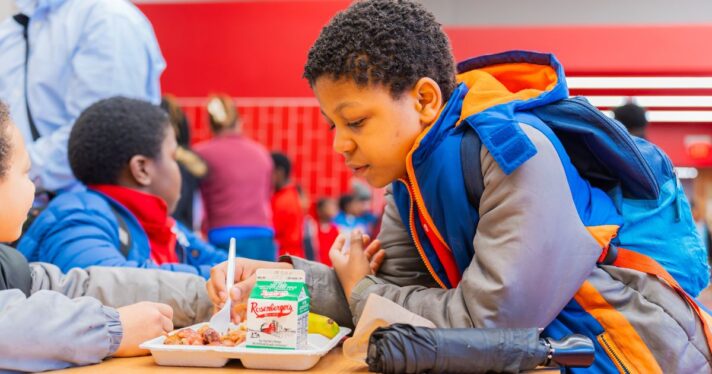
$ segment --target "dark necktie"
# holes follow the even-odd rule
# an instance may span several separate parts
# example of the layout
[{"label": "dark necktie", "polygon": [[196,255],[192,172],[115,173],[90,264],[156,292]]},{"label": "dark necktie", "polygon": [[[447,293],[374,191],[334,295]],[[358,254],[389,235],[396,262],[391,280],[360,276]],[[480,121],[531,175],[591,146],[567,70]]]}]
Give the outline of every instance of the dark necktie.
[{"label": "dark necktie", "polygon": [[24,68],[25,72],[24,81],[24,89],[26,109],[30,128],[32,134],[33,140],[37,140],[40,136],[39,132],[34,122],[30,108],[28,90],[28,68],[30,47],[28,35],[29,17],[26,15],[21,13],[13,16],[13,19],[23,27],[23,36],[25,40],[25,61]]}]

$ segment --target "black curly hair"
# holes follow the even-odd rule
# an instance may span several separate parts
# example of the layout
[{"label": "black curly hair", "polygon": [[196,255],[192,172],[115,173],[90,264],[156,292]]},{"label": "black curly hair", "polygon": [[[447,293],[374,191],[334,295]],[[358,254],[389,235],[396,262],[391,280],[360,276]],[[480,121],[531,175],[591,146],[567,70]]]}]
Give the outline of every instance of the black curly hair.
[{"label": "black curly hair", "polygon": [[4,102],[0,101],[0,180],[4,177],[10,165],[11,149],[9,125],[10,121],[9,112],[9,108]]},{"label": "black curly hair", "polygon": [[87,185],[94,184],[117,184],[118,177],[133,156],[142,155],[151,158],[158,158],[162,144],[171,126],[166,112],[159,107],[144,101],[122,97],[114,97],[96,102],[83,111],[73,126],[68,143],[68,153],[71,169],[78,180]]},{"label": "black curly hair", "polygon": [[279,152],[272,152],[271,155],[273,162],[275,170],[283,170],[287,178],[289,178],[291,174],[291,162],[288,156],[283,153]]},{"label": "black curly hair", "polygon": [[313,87],[319,77],[326,75],[335,80],[345,77],[354,81],[360,86],[371,84],[382,84],[390,89],[391,95],[395,98],[415,85],[420,78],[429,77],[437,82],[446,102],[456,85],[454,59],[448,39],[431,13],[418,3],[406,0],[367,0],[357,2],[335,16],[322,30],[318,38],[309,51],[303,75]]}]

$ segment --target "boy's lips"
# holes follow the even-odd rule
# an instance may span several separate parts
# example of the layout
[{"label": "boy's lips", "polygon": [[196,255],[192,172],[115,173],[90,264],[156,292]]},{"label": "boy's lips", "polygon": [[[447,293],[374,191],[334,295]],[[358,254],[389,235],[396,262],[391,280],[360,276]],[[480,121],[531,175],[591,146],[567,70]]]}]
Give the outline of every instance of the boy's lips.
[{"label": "boy's lips", "polygon": [[350,168],[355,175],[360,176],[364,174],[369,167],[369,165],[358,165],[348,164],[347,166]]}]

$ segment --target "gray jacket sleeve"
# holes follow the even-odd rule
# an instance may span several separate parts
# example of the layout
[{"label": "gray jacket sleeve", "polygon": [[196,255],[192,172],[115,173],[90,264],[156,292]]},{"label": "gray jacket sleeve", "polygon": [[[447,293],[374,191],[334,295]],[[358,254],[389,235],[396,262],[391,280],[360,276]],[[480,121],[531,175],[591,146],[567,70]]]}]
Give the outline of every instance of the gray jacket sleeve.
[{"label": "gray jacket sleeve", "polygon": [[122,330],[117,310],[102,305],[98,300],[88,297],[72,299],[58,292],[44,291],[35,292],[28,298],[18,289],[0,291],[0,370],[25,371],[40,371],[64,368],[75,365],[83,365],[96,363],[117,351],[122,337]]},{"label": "gray jacket sleeve", "polygon": [[310,308],[312,312],[327,316],[335,321],[341,326],[352,327],[354,325],[347,301],[342,287],[334,270],[326,265],[296,257],[288,256],[295,269],[305,270],[307,287],[309,291],[311,299],[311,303]]},{"label": "gray jacket sleeve", "polygon": [[594,267],[601,249],[583,225],[577,213],[561,162],[553,146],[544,135],[529,126],[522,124],[522,128],[534,143],[539,152],[509,176],[504,174],[487,150],[483,147],[481,158],[485,187],[480,205],[480,219],[474,240],[475,254],[458,287],[448,290],[435,288],[433,279],[422,278],[419,274],[427,274],[424,264],[416,262],[417,249],[408,240],[409,234],[399,219],[392,198],[389,198],[380,238],[386,251],[386,260],[377,276],[369,276],[357,284],[351,296],[350,305],[356,321],[369,294],[374,293],[383,296],[432,321],[439,327],[546,327],[572,297]]},{"label": "gray jacket sleeve", "polygon": [[182,327],[205,321],[211,316],[212,306],[206,291],[205,280],[201,277],[191,274],[150,269],[114,267],[91,267],[87,269],[74,268],[65,275],[56,266],[45,263],[31,263],[33,283],[32,292],[40,290],[50,290],[57,291],[71,298],[83,296],[90,296],[107,306],[116,308],[143,301],[166,303],[174,309],[173,323],[177,327]]},{"label": "gray jacket sleeve", "polygon": [[108,267],[94,267],[86,270],[76,268],[64,275],[56,266],[45,263],[31,263],[30,267],[32,280],[31,295],[28,299],[20,290],[0,291],[0,370],[39,371],[64,368],[75,365],[85,365],[99,362],[117,350],[122,338],[122,328],[116,308],[142,301],[162,302],[171,305],[174,310],[174,324],[180,327],[207,320],[213,309],[206,292],[204,279],[195,275],[157,270]]}]

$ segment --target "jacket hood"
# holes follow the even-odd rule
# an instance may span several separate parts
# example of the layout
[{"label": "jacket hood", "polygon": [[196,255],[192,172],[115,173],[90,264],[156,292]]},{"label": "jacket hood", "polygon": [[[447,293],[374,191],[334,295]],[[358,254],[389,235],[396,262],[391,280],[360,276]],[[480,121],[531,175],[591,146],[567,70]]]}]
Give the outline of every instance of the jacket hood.
[{"label": "jacket hood", "polygon": [[562,67],[554,55],[534,52],[520,51],[509,51],[502,53],[477,57],[459,63],[457,67],[458,71],[457,78],[458,82],[467,86],[468,91],[463,100],[461,114],[461,120],[501,104],[513,104],[517,110],[523,110],[550,103],[568,97],[568,89],[566,85],[564,72]]}]

